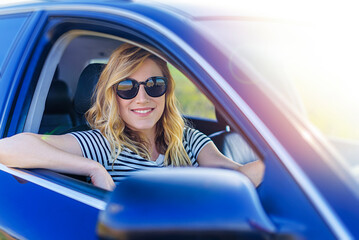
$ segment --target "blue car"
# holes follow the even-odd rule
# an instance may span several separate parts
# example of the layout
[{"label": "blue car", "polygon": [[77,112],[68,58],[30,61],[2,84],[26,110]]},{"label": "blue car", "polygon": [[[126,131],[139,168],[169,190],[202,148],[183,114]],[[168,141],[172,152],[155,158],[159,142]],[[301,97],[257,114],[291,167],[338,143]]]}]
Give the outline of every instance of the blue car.
[{"label": "blue car", "polygon": [[236,1],[221,1],[215,5],[192,2],[138,1],[89,1],[39,1],[1,6],[0,14],[0,137],[5,138],[25,131],[43,134],[62,134],[88,128],[84,115],[90,105],[95,84],[112,51],[125,42],[145,48],[167,61],[177,83],[177,93],[184,115],[188,122],[211,138],[223,154],[242,164],[259,159],[265,163],[265,173],[262,183],[256,188],[244,175],[228,169],[200,168],[165,168],[152,171],[139,171],[118,184],[113,192],[94,187],[85,177],[57,173],[46,169],[17,169],[0,165],[0,239],[248,239],[303,239],[359,239],[359,131],[357,125],[359,119],[357,87],[353,81],[358,75],[355,64],[358,55],[357,38],[351,36],[359,27],[350,27],[351,19],[344,18],[333,21],[307,18],[286,12],[282,14],[259,5],[251,8],[246,5],[232,6]]}]

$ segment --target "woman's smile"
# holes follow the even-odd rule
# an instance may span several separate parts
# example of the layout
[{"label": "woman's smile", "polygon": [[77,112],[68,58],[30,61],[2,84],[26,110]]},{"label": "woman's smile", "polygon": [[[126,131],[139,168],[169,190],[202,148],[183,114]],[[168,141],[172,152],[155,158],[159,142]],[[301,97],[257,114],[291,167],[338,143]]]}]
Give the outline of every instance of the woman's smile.
[{"label": "woman's smile", "polygon": [[136,114],[136,115],[145,117],[146,116],[147,116],[154,111],[155,108],[138,108],[130,110]]}]

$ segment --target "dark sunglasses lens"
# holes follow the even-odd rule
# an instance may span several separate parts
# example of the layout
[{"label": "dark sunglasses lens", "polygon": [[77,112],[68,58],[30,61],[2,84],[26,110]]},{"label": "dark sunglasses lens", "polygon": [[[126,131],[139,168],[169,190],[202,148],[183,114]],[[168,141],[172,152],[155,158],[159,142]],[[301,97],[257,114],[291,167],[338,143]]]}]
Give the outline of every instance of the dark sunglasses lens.
[{"label": "dark sunglasses lens", "polygon": [[118,83],[116,91],[119,97],[123,98],[124,99],[129,99],[134,98],[137,94],[138,90],[138,86],[134,80],[127,79]]},{"label": "dark sunglasses lens", "polygon": [[164,77],[151,77],[146,81],[146,85],[145,89],[148,95],[152,97],[159,97],[163,95],[166,92],[167,88],[167,79]]}]

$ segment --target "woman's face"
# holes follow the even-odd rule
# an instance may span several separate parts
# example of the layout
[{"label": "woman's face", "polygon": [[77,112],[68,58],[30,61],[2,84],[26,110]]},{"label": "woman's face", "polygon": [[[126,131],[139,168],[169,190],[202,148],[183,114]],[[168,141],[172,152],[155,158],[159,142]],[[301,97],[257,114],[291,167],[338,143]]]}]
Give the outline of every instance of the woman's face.
[{"label": "woman's face", "polygon": [[[159,97],[150,97],[146,92],[143,85],[140,86],[138,93],[133,99],[123,99],[117,96],[117,100],[119,108],[120,116],[126,124],[126,126],[135,131],[141,132],[145,134],[154,134],[156,129],[156,124],[161,117],[163,113],[165,105],[165,94]],[[146,59],[140,68],[136,72],[129,76],[131,78],[139,82],[145,81],[149,78],[155,76],[163,76],[162,72],[159,67],[154,61],[150,59]]]}]

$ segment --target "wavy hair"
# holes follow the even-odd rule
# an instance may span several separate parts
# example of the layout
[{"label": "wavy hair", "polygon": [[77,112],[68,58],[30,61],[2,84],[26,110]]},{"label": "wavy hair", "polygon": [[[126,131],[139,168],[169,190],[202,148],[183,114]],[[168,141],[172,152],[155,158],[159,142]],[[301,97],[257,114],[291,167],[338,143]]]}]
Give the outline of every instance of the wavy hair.
[{"label": "wavy hair", "polygon": [[174,93],[175,84],[165,61],[142,48],[126,43],[124,43],[117,49],[111,55],[107,65],[101,74],[94,93],[95,101],[91,108],[86,113],[86,118],[90,125],[94,129],[99,129],[109,142],[111,149],[111,155],[114,162],[125,147],[146,159],[150,160],[149,144],[146,139],[141,138],[139,134],[127,127],[120,115],[118,107],[114,87],[118,82],[128,77],[141,67],[143,63],[146,59],[151,59],[159,66],[164,76],[168,78],[168,86],[165,95],[165,106],[163,114],[156,124],[156,137],[155,141],[158,152],[165,155],[164,162],[165,165],[180,166],[191,165],[191,162],[183,146],[182,140],[185,123],[177,107],[177,100]]}]

